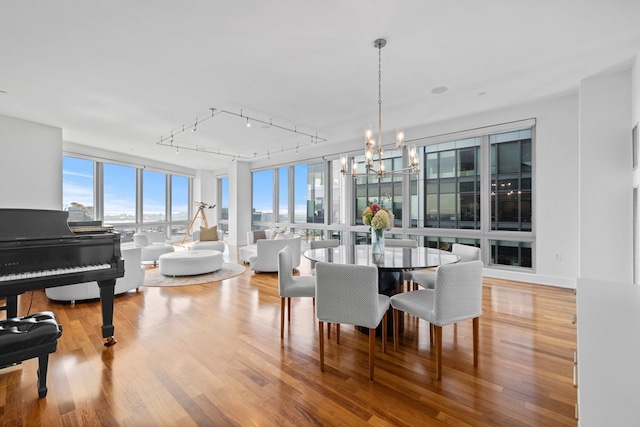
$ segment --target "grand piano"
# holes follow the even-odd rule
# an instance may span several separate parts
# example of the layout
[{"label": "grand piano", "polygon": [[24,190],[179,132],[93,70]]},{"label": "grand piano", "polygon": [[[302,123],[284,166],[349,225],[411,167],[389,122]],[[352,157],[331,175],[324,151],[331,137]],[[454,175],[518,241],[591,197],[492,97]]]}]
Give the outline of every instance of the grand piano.
[{"label": "grand piano", "polygon": [[120,234],[106,227],[69,228],[67,211],[27,209],[0,209],[0,299],[6,298],[6,305],[0,308],[7,311],[7,318],[17,317],[18,295],[34,290],[85,282],[96,281],[99,287],[102,313],[102,334],[106,347],[115,344],[113,320],[114,290],[116,279],[124,276],[124,263],[120,249]]}]

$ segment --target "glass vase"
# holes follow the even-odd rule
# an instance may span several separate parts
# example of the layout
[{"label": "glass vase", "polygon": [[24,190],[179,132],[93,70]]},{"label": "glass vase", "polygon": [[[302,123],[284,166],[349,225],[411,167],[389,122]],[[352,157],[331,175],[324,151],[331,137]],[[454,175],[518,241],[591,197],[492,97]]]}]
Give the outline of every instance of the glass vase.
[{"label": "glass vase", "polygon": [[384,230],[380,229],[373,229],[372,227],[371,232],[372,254],[383,254],[385,245],[384,236]]}]

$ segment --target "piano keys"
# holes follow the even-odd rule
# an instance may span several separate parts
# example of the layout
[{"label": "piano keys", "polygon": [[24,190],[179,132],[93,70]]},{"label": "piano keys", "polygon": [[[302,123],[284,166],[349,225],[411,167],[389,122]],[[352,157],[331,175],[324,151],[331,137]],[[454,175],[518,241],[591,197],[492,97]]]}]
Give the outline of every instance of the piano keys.
[{"label": "piano keys", "polygon": [[17,317],[17,296],[27,291],[71,284],[95,281],[99,287],[102,313],[102,333],[106,347],[115,344],[113,320],[114,290],[116,279],[124,276],[124,261],[121,255],[119,233],[104,229],[74,233],[67,224],[68,212],[63,211],[28,209],[0,209],[0,298],[6,298],[6,306],[1,309],[7,310],[7,317]]}]

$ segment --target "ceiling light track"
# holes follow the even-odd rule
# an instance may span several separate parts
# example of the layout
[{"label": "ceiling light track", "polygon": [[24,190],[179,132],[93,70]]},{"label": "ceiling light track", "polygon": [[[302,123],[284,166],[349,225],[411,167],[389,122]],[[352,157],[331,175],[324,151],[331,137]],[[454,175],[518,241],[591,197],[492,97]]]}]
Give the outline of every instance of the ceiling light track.
[{"label": "ceiling light track", "polygon": [[194,124],[190,125],[183,125],[177,130],[172,130],[168,136],[161,136],[157,144],[173,148],[200,152],[230,157],[237,159],[251,160],[263,157],[270,158],[270,150],[268,149],[263,153],[254,153],[250,156],[197,146],[191,146],[175,141],[175,137],[188,130],[195,132],[201,127],[204,122],[221,114],[231,115],[246,120],[246,126],[250,128],[251,122],[255,122],[309,138],[311,143],[305,144],[296,143],[296,146],[288,148],[281,147],[280,152],[293,151],[297,154],[299,149],[306,146],[315,145],[322,142],[326,142],[327,139],[320,137],[317,132],[313,134],[298,130],[297,125],[292,128],[274,123],[272,118],[268,121],[262,120],[245,114],[241,108],[240,113],[225,110],[220,110],[212,107],[208,116],[202,119],[196,118]]}]

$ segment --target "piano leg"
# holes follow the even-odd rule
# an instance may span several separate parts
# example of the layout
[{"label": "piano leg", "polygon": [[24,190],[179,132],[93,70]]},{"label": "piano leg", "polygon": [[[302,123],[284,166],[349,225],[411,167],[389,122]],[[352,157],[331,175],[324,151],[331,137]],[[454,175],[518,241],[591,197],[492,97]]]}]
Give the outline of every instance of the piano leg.
[{"label": "piano leg", "polygon": [[104,345],[108,347],[113,345],[117,342],[114,337],[113,315],[114,305],[114,291],[116,279],[111,279],[109,280],[97,281],[100,288],[100,295],[102,310],[102,333],[103,337],[106,341]]}]

